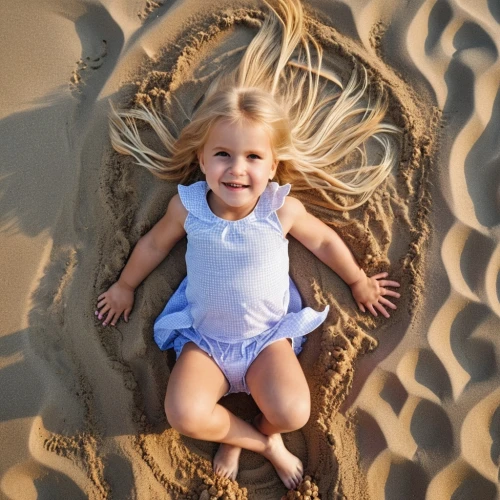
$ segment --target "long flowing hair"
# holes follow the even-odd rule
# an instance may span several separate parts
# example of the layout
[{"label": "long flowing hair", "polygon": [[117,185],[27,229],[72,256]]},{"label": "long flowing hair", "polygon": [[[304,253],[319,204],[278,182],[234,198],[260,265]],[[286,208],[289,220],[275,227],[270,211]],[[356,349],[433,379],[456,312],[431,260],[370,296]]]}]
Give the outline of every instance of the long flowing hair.
[{"label": "long flowing hair", "polygon": [[[268,4],[269,12],[236,68],[220,76],[212,82],[200,106],[189,116],[187,125],[180,127],[165,113],[161,115],[152,107],[141,106],[137,108],[121,110],[112,109],[110,116],[110,134],[113,147],[120,153],[132,155],[138,163],[160,178],[175,182],[188,183],[198,176],[198,153],[203,146],[214,123],[221,119],[238,120],[247,119],[263,125],[269,130],[274,154],[279,163],[275,179],[281,183],[292,183],[292,192],[312,190],[318,193],[316,204],[340,210],[346,210],[361,206],[388,176],[398,160],[397,142],[391,137],[401,132],[396,126],[384,121],[387,105],[381,96],[370,97],[367,73],[363,66],[355,67],[347,84],[343,86],[336,75],[322,67],[322,49],[314,38],[308,33],[300,0],[278,0],[277,10]],[[145,145],[140,136],[137,120],[148,123],[158,136],[166,152],[162,155]],[[370,138],[378,144],[377,161],[369,163],[365,145]],[[346,167],[346,158],[355,158],[355,166]]]}]

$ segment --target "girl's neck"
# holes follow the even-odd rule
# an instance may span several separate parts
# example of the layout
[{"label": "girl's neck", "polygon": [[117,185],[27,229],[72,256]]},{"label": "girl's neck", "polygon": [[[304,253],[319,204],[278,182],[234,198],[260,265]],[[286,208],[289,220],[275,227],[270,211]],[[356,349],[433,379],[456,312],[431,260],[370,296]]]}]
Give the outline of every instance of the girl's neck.
[{"label": "girl's neck", "polygon": [[230,221],[235,221],[243,219],[252,213],[256,206],[260,198],[258,198],[251,204],[240,207],[233,207],[226,204],[210,190],[207,194],[207,203],[213,214],[222,219]]}]

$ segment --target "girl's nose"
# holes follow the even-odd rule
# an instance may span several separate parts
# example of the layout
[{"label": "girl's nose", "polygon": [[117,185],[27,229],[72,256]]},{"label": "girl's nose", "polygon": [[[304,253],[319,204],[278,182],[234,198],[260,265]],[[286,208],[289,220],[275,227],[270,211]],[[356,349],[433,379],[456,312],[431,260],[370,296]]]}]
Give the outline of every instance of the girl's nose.
[{"label": "girl's nose", "polygon": [[231,168],[230,170],[233,175],[240,175],[244,174],[246,170],[246,166],[245,159],[241,158],[235,158],[234,162],[232,163]]}]

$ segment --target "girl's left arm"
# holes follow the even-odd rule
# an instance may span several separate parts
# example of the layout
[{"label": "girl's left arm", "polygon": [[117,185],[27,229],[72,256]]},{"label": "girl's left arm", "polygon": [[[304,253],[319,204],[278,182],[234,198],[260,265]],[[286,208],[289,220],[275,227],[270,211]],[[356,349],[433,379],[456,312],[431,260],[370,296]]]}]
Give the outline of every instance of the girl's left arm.
[{"label": "girl's left arm", "polygon": [[350,287],[354,298],[361,311],[369,310],[376,317],[379,312],[386,317],[390,317],[386,308],[396,309],[396,305],[389,301],[386,296],[398,298],[400,294],[386,287],[400,287],[398,282],[386,279],[388,274],[382,273],[369,277],[359,265],[348,247],[336,232],[314,216],[308,213],[302,203],[293,197],[287,197],[284,205],[277,212],[285,234],[289,233],[340,276]]}]

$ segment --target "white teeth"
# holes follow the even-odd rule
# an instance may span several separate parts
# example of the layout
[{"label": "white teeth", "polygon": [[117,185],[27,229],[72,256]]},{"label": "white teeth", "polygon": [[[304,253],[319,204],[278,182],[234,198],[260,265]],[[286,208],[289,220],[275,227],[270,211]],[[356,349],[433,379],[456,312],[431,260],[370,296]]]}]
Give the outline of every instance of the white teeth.
[{"label": "white teeth", "polygon": [[244,185],[236,184],[228,183],[224,183],[228,186],[237,188],[244,187],[245,187]]}]

